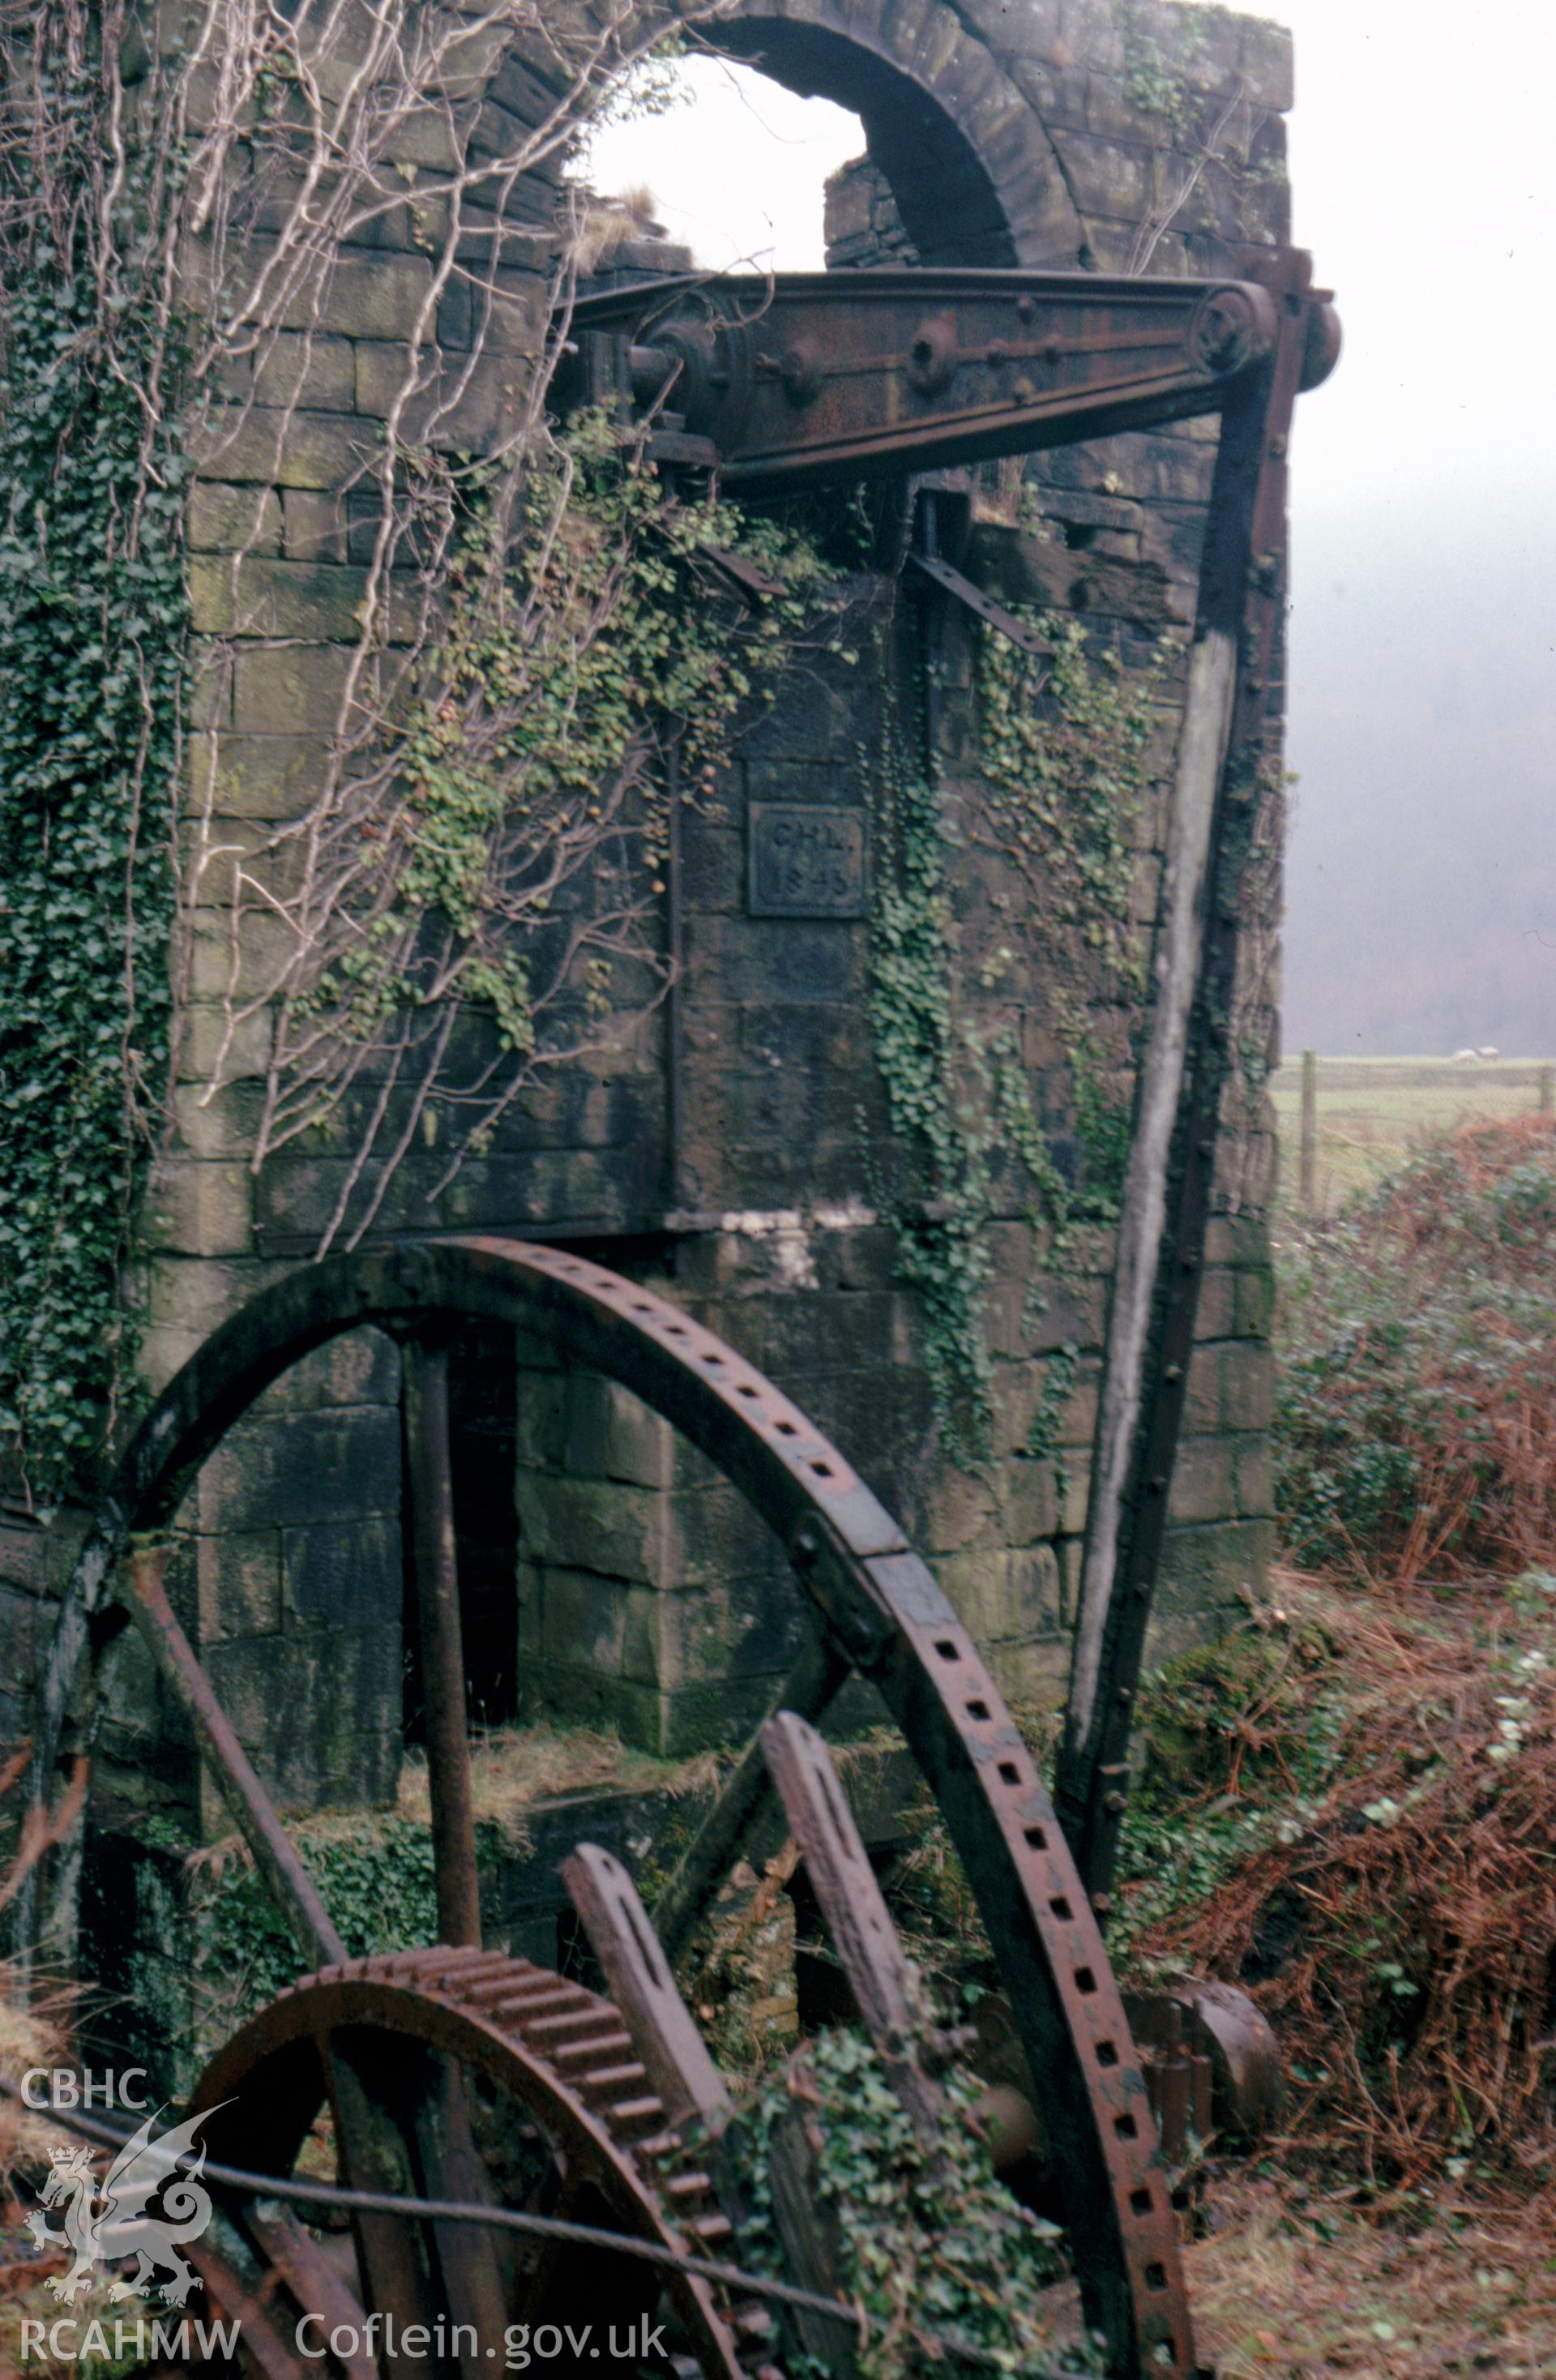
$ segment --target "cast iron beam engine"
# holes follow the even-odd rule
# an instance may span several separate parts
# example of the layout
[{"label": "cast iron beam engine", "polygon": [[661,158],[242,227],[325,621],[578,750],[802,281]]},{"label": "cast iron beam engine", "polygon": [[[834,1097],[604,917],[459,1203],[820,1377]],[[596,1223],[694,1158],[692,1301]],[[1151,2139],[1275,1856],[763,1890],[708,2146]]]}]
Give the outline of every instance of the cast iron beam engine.
[{"label": "cast iron beam engine", "polygon": [[[1093,1905],[1105,1920],[1127,1788],[1128,1739],[1182,1421],[1226,1064],[1250,807],[1279,757],[1280,692],[1273,680],[1285,577],[1287,453],[1296,398],[1328,378],[1340,355],[1340,322],[1304,251],[1250,250],[1241,277],[1206,280],[979,270],[908,270],[662,280],[584,298],[561,324],[558,402],[602,401],[637,411],[636,434],[661,466],[708,468],[727,492],[757,500],[873,478],[922,474],[1215,413],[1222,418],[1176,768],[1146,1041],[1139,1078],[1111,1293],[1070,1690],[1055,1797]],[[965,578],[946,549],[947,498],[931,480],[918,506],[912,563],[926,586],[926,653],[938,603],[954,598],[1030,650],[1034,632]]]}]

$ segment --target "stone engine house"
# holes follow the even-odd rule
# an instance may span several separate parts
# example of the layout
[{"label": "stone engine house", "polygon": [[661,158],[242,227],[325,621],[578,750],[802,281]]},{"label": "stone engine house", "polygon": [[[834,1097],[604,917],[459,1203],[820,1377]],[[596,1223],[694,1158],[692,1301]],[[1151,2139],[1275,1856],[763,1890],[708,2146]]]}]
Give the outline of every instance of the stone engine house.
[{"label": "stone engine house", "polygon": [[[850,563],[845,593],[857,652],[812,651],[742,726],[718,787],[681,811],[670,894],[679,972],[633,1031],[542,1075],[445,1190],[432,1124],[421,1125],[366,1225],[367,1238],[487,1232],[565,1245],[655,1286],[765,1370],[834,1438],[923,1552],[1011,1697],[1056,1702],[1068,1667],[1111,1262],[1105,1227],[1044,1282],[1047,1245],[1013,1163],[993,1163],[981,1302],[991,1436],[981,1460],[958,1460],[936,1419],[918,1292],[879,1175],[891,1134],[872,1020],[874,941],[888,863],[857,758],[882,749],[911,671],[913,610],[879,550]],[[441,355],[428,442],[477,455],[512,433],[538,369],[563,218],[561,151],[518,179],[466,237],[489,308],[480,355],[467,372],[469,283],[434,281],[448,176],[557,104],[546,61],[488,39],[476,69],[404,130],[402,195],[329,255],[287,330],[232,368],[189,493],[190,577],[199,666],[186,826],[191,925],[174,1143],[156,1172],[141,1231],[147,1318],[141,1365],[156,1387],[254,1291],[312,1260],[349,1196],[350,1150],[315,1134],[252,1163],[273,1021],[262,1004],[232,1022],[231,873],[308,809],[351,696],[374,530],[369,465],[421,343]],[[1283,113],[1292,102],[1289,36],[1226,10],[1134,0],[737,0],[707,34],[796,92],[826,94],[861,115],[869,152],[828,188],[829,261],[1219,274],[1289,237]],[[678,1756],[745,1735],[791,1660],[801,1618],[783,1551],[706,1463],[620,1387],[549,1366],[506,1329],[470,1326],[452,1350],[454,1493],[472,1709],[491,1723],[542,1716],[607,1726],[647,1751]],[[184,1508],[171,1588],[203,1662],[262,1779],[289,1808],[381,1803],[392,1796],[418,1688],[403,1626],[401,1354],[388,1337],[362,1331],[298,1364],[224,1440]],[[1091,663],[1152,685],[1152,788],[1132,828],[1130,925],[1148,949],[1160,871],[1175,719],[1216,436],[1213,419],[1096,441],[969,475],[967,573],[995,594],[1081,625]],[[1213,1630],[1271,1558],[1269,1134],[1255,1090],[1229,1102],[1155,1641],[1164,1654]],[[1083,1181],[1089,1160],[1070,1045],[1083,1032],[1100,1097],[1126,1113],[1142,998],[1061,1013],[1051,994],[1052,921],[1008,855],[969,830],[985,759],[975,622],[949,606],[935,663],[934,759],[948,820],[946,893],[968,1028],[1016,1052],[1046,1155],[1064,1181]],[[110,1744],[125,1799],[193,1803],[197,1760],[134,1647],[117,1676]],[[12,1644],[41,1658],[74,1524],[16,1520],[0,1541]],[[643,238],[610,253],[617,279],[677,270],[678,253]],[[1254,984],[1242,1038],[1258,1061],[1273,1050],[1273,992]]]}]

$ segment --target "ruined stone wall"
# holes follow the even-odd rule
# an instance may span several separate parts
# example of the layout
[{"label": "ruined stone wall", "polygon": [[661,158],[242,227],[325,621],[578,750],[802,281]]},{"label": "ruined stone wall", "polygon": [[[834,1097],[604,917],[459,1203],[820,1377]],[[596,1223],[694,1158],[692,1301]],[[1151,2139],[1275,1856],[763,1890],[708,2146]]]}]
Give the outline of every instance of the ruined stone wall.
[{"label": "ruined stone wall", "polygon": [[[869,670],[814,662],[742,744],[732,776],[684,828],[683,1145],[669,1147],[665,1010],[621,1049],[587,1057],[519,1104],[491,1148],[432,1202],[436,1166],[412,1153],[373,1231],[484,1230],[566,1239],[663,1287],[775,1377],[838,1441],[911,1531],[1014,1693],[1054,1691],[1067,1662],[1106,1288],[1100,1269],[1034,1312],[1026,1293],[1034,1242],[1017,1201],[994,1228],[995,1459],[975,1475],[948,1463],[935,1433],[916,1309],[865,1178],[859,1119],[879,1133],[882,1099],[869,1042],[868,918],[793,920],[750,914],[751,805],[860,806],[856,749],[880,738],[882,686]],[[200,666],[190,749],[187,854],[194,917],[173,1147],[146,1215],[147,1378],[158,1385],[235,1305],[315,1251],[351,1160],[344,1147],[300,1142],[251,1171],[270,1024],[259,1013],[226,1048],[235,983],[227,907],[233,868],[306,805],[351,703],[382,422],[403,382],[440,225],[435,179],[461,140],[493,141],[547,103],[543,67],[512,56],[404,140],[404,194],[298,302],[298,330],[234,373],[228,411],[209,424],[190,509],[191,588]],[[1288,37],[1271,26],[1170,0],[748,0],[725,28],[732,45],[797,89],[824,91],[862,113],[874,161],[834,193],[835,261],[914,251],[928,261],[1205,272],[1286,234],[1281,113],[1290,103]],[[638,1742],[678,1751],[743,1729],[790,1659],[798,1619],[784,1565],[726,1488],[623,1394],[539,1367],[515,1350],[518,1705],[609,1719]],[[174,1587],[247,1746],[293,1803],[391,1791],[402,1708],[395,1352],[367,1335],[298,1367],[207,1468]],[[1165,618],[1188,618],[1214,425],[1051,455],[1032,473],[1050,533],[1032,536],[985,507],[970,568],[1001,592],[1070,611],[1137,658]],[[1270,1557],[1267,1159],[1242,1144],[1212,1232],[1160,1632],[1164,1645],[1206,1626]],[[419,398],[432,441],[479,453],[513,428],[533,369],[553,250],[554,174],[521,185],[470,254],[498,296],[478,370]],[[187,1784],[190,1757],[133,1664],[119,1684],[127,1759]],[[17,1532],[6,1557],[18,1645],[66,1548]],[[1040,1112],[1060,1135],[1060,1059],[1033,972],[1023,1029]],[[953,624],[947,657],[947,769],[975,770],[966,635]],[[1080,1353],[1050,1453],[1026,1451],[1055,1349]],[[997,875],[970,865],[953,892],[969,937],[994,930]],[[888,583],[866,573],[850,592],[866,621],[889,604]],[[1140,856],[1141,920],[1152,901],[1158,815]],[[457,358],[462,298],[448,297],[437,332]],[[1025,917],[1023,952],[1041,955],[1043,919]],[[394,632],[371,667],[393,678]]]}]

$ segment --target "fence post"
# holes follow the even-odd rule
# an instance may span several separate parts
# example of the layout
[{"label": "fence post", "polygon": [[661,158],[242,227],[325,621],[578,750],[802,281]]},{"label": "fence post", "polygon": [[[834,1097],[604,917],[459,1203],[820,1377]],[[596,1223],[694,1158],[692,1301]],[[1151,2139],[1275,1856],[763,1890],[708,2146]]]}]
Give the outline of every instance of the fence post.
[{"label": "fence post", "polygon": [[1539,1068],[1538,1103],[1538,1112],[1547,1116],[1552,1112],[1552,1067],[1549,1062]]},{"label": "fence post", "polygon": [[1311,1216],[1316,1206],[1316,1154],[1317,1058],[1312,1050],[1303,1051],[1300,1122],[1299,1193],[1300,1204],[1304,1212]]}]

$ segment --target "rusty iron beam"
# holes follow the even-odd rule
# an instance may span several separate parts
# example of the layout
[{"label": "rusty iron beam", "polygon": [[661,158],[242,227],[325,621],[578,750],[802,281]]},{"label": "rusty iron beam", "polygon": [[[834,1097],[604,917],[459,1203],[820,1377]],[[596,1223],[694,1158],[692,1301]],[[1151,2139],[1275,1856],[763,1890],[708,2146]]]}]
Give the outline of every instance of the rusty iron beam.
[{"label": "rusty iron beam", "polygon": [[133,1617],[163,1682],[186,1718],[234,1820],[308,1959],[330,1961],[346,1956],[342,1941],[174,1612],[163,1584],[168,1548],[162,1540],[143,1539],[131,1546],[127,1591]]},{"label": "rusty iron beam", "polygon": [[1280,692],[1272,684],[1284,598],[1287,457],[1294,405],[1330,334],[1303,254],[1283,250],[1261,266],[1279,329],[1268,353],[1237,382],[1224,414],[1204,550],[1173,808],[1151,1036],[1140,1070],[1108,1318],[1069,1698],[1055,1795],[1089,1893],[1106,1915],[1128,1784],[1128,1746],[1184,1409],[1217,1157],[1220,1101],[1229,1062],[1244,854],[1255,821],[1264,770],[1275,759]]},{"label": "rusty iron beam", "polygon": [[481,1925],[451,1463],[447,1339],[419,1334],[407,1339],[404,1352],[404,1419],[407,1489],[411,1510],[414,1584],[420,1658],[440,1940],[448,1944],[480,1945]]},{"label": "rusty iron beam", "polygon": [[881,2056],[888,2081],[923,2145],[938,2151],[948,2120],[946,2096],[925,2070],[918,2051],[928,2012],[826,1744],[817,1730],[788,1709],[763,1725],[761,1746],[836,1951],[850,1984],[862,2021]]},{"label": "rusty iron beam", "polygon": [[914,551],[908,555],[908,566],[924,575],[984,623],[1031,657],[1042,660],[1051,658],[1052,647],[1030,625],[980,589],[961,572],[936,554]]},{"label": "rusty iron beam", "polygon": [[[718,451],[722,481],[731,492],[756,495],[1026,452],[1219,410],[1228,384],[1273,348],[1277,309],[1258,278],[1200,280],[998,271],[911,269],[668,280],[582,298],[571,310],[572,342],[625,341],[629,393],[650,416],[666,405]],[[1327,324],[1313,334],[1308,368],[1320,378],[1332,361],[1335,337]],[[579,391],[599,379],[593,367],[571,375]],[[572,392],[566,369],[557,389],[564,407]]]}]

